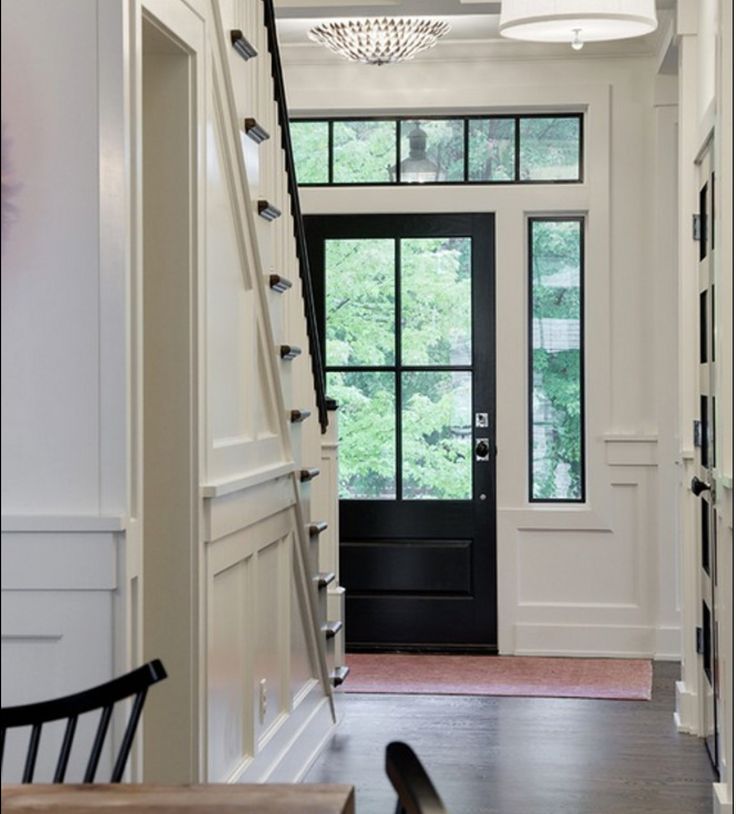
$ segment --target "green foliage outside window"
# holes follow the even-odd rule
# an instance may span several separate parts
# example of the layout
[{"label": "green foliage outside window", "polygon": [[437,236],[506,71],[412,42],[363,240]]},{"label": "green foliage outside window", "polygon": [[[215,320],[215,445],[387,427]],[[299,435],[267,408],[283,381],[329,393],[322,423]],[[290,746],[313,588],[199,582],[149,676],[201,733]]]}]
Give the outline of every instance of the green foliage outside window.
[{"label": "green foliage outside window", "polygon": [[401,240],[402,362],[406,365],[469,365],[472,361],[471,336],[471,240],[467,238],[418,238]]},{"label": "green foliage outside window", "polygon": [[[511,183],[520,182],[578,181],[582,176],[581,157],[582,119],[579,115],[508,116],[479,118],[409,119],[292,121],[290,126],[299,184],[329,184],[329,128],[332,124],[333,156],[333,184],[387,184],[392,182],[391,170],[396,166],[396,131],[399,127],[399,162],[409,158],[409,134],[418,122],[426,136],[426,158],[442,167],[439,182]],[[468,140],[467,178],[465,164],[465,126]],[[519,144],[519,167],[516,166],[517,129]]]},{"label": "green foliage outside window", "polygon": [[459,371],[423,372],[402,373],[402,445],[403,472],[402,494],[405,499],[470,499],[472,490],[471,423],[471,373]]},{"label": "green foliage outside window", "polygon": [[331,398],[336,399],[340,407],[339,423],[340,435],[339,498],[390,499],[396,498],[396,454],[395,377],[393,372],[357,371],[348,372],[330,371],[327,375],[327,391]]},{"label": "green foliage outside window", "polygon": [[519,173],[520,179],[528,181],[541,180],[576,180],[579,176],[580,120],[575,117],[535,117],[519,119],[520,138]]},{"label": "green foliage outside window", "polygon": [[[390,499],[396,497],[397,374],[394,369],[340,371],[339,367],[394,367],[394,336],[396,316],[394,262],[396,248],[394,240],[373,239],[369,240],[327,240],[325,248],[325,291],[328,394],[340,404],[340,494],[341,498]],[[403,403],[400,417],[403,442],[401,469],[404,499],[470,499],[471,490],[471,374],[461,371],[399,372]],[[470,238],[423,238],[400,240],[402,314],[402,352],[404,365],[468,365],[471,359],[470,320]]]},{"label": "green foliage outside window", "polygon": [[328,152],[329,148],[329,124],[325,121],[291,121],[289,127],[298,184],[316,184],[327,183],[329,179]]},{"label": "green foliage outside window", "polygon": [[469,181],[513,181],[515,177],[515,136],[516,120],[512,118],[492,119],[472,119],[468,121],[469,135]]},{"label": "green foliage outside window", "polygon": [[351,121],[337,121],[333,122],[334,156],[334,182],[339,183],[383,183],[389,180],[389,168],[394,165],[396,148],[395,123],[391,121],[361,120]]},{"label": "green foliage outside window", "polygon": [[581,267],[582,225],[580,220],[536,220],[531,220],[531,249],[532,405],[532,472],[531,495],[534,500],[581,500],[583,496],[581,346],[582,342],[581,297],[582,271]]},{"label": "green foliage outside window", "polygon": [[395,287],[395,245],[393,239],[355,240],[329,240],[325,242],[325,284],[326,362],[327,367],[365,365],[380,366],[393,365],[395,358],[395,309],[394,305]]}]

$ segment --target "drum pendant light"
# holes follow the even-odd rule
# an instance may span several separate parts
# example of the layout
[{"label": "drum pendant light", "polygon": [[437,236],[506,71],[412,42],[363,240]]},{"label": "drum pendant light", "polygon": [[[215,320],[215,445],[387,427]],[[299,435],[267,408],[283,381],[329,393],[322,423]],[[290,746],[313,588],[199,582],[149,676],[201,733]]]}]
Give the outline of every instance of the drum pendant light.
[{"label": "drum pendant light", "polygon": [[541,42],[568,42],[578,51],[587,42],[623,39],[642,36],[657,29],[655,0],[502,0],[499,29],[503,36],[513,39]]}]

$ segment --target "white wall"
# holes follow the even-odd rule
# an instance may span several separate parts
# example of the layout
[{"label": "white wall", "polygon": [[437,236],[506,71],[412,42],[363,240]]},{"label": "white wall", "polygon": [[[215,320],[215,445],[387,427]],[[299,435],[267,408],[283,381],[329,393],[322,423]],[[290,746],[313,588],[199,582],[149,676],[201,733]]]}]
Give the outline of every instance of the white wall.
[{"label": "white wall", "polygon": [[[259,244],[253,210],[257,194],[284,197],[283,160],[273,112],[265,107],[273,92],[260,3],[157,0],[129,3],[124,0],[10,0],[2,4],[3,185],[9,160],[18,189],[13,199],[18,213],[3,244],[2,305],[2,595],[2,705],[38,700],[93,686],[155,655],[162,657],[172,676],[149,694],[144,720],[148,753],[134,759],[132,777],[165,781],[297,779],[334,722],[307,537],[309,494],[297,481],[303,446],[313,451],[305,466],[319,466],[319,430],[292,429],[286,409],[313,405],[287,403],[270,318],[284,307],[263,283],[272,261]],[[144,14],[164,35],[150,53],[186,45],[190,85],[181,92],[190,126],[178,143],[190,172],[178,180],[190,198],[190,241],[182,228],[179,264],[188,294],[175,316],[191,320],[184,337],[192,346],[178,369],[153,370],[172,358],[151,352],[155,324],[143,320],[144,300],[157,269],[142,245],[153,225],[144,217],[142,189],[161,180],[147,173],[142,158]],[[150,534],[152,514],[173,508],[144,487],[178,463],[161,459],[155,472],[146,463],[147,408],[166,411],[168,376],[190,363],[190,458],[192,495],[189,524],[167,536]],[[262,188],[251,190],[243,159],[242,118],[255,113],[274,136],[260,156],[272,173],[251,162]],[[229,29],[242,28],[258,44],[260,67],[255,75],[230,46]],[[287,214],[276,245],[295,276],[293,238]],[[166,196],[147,198],[165,208]]]},{"label": "white wall", "polygon": [[[676,163],[674,121],[671,111],[655,110],[655,63],[649,58],[607,59],[565,53],[554,59],[498,59],[477,56],[477,45],[471,45],[465,59],[442,60],[439,46],[432,58],[378,69],[314,55],[303,48],[284,48],[291,114],[425,113],[565,109],[586,111],[586,182],[580,185],[521,187],[302,189],[304,212],[495,211],[497,218],[497,336],[499,637],[501,652],[677,657],[681,646],[675,588],[676,553],[672,509],[676,493],[675,446],[676,424],[676,271],[672,249],[675,220],[671,174]],[[586,380],[588,501],[582,506],[531,506],[527,501],[525,219],[527,212],[587,213]]]},{"label": "white wall", "polygon": [[[12,1],[2,4],[3,210],[6,205],[6,172],[11,175],[13,220],[3,238],[2,305],[2,704],[20,703],[67,692],[108,679],[126,663],[126,636],[114,637],[116,621],[124,611],[120,586],[124,574],[123,553],[126,505],[125,308],[121,255],[107,251],[124,230],[124,134],[110,89],[122,84],[121,8],[91,0],[60,0],[56,3]],[[42,31],[55,32],[40,49],[38,37]]]}]

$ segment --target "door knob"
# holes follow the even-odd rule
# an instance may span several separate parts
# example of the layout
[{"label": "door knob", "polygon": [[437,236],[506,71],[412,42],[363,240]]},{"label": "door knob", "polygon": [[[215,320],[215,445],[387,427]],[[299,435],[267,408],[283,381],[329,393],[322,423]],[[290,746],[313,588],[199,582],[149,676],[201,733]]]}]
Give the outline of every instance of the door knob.
[{"label": "door knob", "polygon": [[489,456],[490,449],[489,444],[487,439],[482,438],[477,440],[475,448],[475,456],[477,461],[488,460]]},{"label": "door knob", "polygon": [[694,476],[691,481],[691,485],[690,487],[692,492],[695,496],[699,496],[703,491],[710,490],[711,486],[707,483],[703,481],[696,476]]}]

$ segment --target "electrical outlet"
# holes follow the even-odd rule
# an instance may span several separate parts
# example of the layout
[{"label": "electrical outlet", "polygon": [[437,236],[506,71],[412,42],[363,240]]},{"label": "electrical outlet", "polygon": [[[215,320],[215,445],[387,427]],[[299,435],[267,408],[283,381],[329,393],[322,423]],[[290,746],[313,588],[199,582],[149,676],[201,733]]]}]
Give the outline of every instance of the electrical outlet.
[{"label": "electrical outlet", "polygon": [[267,688],[267,680],[264,678],[259,681],[259,721],[262,725],[266,717],[268,701]]}]

